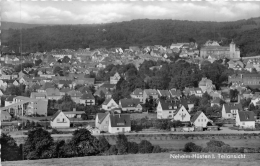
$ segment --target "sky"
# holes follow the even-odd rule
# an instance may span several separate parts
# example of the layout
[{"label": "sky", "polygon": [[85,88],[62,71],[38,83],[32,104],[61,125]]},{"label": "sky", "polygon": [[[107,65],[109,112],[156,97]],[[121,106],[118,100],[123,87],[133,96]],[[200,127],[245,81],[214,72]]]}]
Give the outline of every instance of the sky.
[{"label": "sky", "polygon": [[233,21],[255,17],[260,17],[260,0],[256,1],[223,1],[225,0],[217,1],[169,1],[165,0],[157,1],[151,1],[147,0],[141,1],[136,0],[134,1],[119,1],[114,0],[100,1],[81,1],[77,0],[63,1],[47,0],[43,1],[37,0],[22,0],[21,2],[17,0],[2,0],[1,9],[1,13],[2,21],[17,22],[37,24],[94,24],[127,21],[135,19],[168,19],[179,20],[202,21]]}]

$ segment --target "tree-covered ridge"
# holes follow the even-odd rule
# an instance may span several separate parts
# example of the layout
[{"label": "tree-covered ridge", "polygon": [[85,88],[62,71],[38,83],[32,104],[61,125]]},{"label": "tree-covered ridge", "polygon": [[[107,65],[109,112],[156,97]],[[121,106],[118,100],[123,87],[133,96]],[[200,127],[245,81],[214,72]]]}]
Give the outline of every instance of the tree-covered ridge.
[{"label": "tree-covered ridge", "polygon": [[22,37],[20,35],[20,30],[16,30],[10,29],[6,30],[2,30],[2,44],[10,47],[10,49],[18,51],[20,44],[20,40],[22,39],[22,50],[27,52],[44,51],[49,51],[56,48],[70,48],[72,49],[85,48],[89,46],[92,48],[107,47],[120,47],[125,48],[134,45],[142,46],[149,45],[169,45],[176,42],[187,42],[191,39],[195,39],[199,45],[203,44],[209,39],[221,41],[223,45],[228,45],[232,39],[234,40],[241,49],[241,55],[243,56],[256,55],[260,53],[259,47],[260,27],[260,22],[258,17],[253,19],[243,20],[232,22],[217,22],[195,21],[165,20],[155,20],[143,19],[105,24],[97,24],[92,26],[82,25],[67,25],[47,26],[43,26],[22,30]]}]

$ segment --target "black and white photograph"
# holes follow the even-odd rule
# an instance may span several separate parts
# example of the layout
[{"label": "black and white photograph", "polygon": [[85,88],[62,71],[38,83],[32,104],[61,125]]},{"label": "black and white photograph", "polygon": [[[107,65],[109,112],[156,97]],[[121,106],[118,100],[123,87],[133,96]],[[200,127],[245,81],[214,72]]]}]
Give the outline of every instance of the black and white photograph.
[{"label": "black and white photograph", "polygon": [[0,120],[1,165],[7,166],[162,166],[259,166],[260,162],[260,0],[255,0],[100,0],[1,0],[0,73]]}]

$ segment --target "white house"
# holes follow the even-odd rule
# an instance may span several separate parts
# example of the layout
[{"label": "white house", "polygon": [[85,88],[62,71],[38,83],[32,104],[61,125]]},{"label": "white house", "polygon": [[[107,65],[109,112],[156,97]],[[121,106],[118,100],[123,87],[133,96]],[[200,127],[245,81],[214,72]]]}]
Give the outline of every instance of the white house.
[{"label": "white house", "polygon": [[112,99],[114,98],[109,98],[105,100],[102,104],[102,109],[106,110],[110,110],[116,108],[118,108],[119,107],[117,103]]},{"label": "white house", "polygon": [[237,104],[235,104],[230,103],[226,104],[223,104],[222,111],[222,118],[227,119],[235,119],[236,117],[237,111],[242,111],[243,109],[242,110],[242,105],[240,104],[235,103]]},{"label": "white house", "polygon": [[157,113],[157,119],[173,119],[176,112],[178,108],[179,104],[179,103],[172,100],[160,100],[158,104],[156,109]]},{"label": "white house", "polygon": [[98,113],[96,116],[95,123],[95,127],[101,131],[106,131],[107,133],[108,129],[109,117],[110,113]]},{"label": "white house", "polygon": [[191,123],[192,124],[196,127],[207,127],[207,123],[210,121],[202,111],[198,111],[191,119],[190,121]]},{"label": "white house", "polygon": [[174,120],[178,120],[182,122],[189,122],[190,121],[190,117],[191,117],[189,113],[183,105],[176,111],[176,112],[174,116]]},{"label": "white house", "polygon": [[254,116],[255,116],[254,112],[250,111],[238,111],[236,118],[236,126],[239,126],[241,128],[255,128],[255,120]]},{"label": "white house", "polygon": [[69,128],[70,126],[70,121],[68,117],[60,110],[56,112],[53,116],[51,120],[51,127],[54,128]]},{"label": "white house", "polygon": [[130,115],[128,114],[112,114],[109,116],[109,120],[108,131],[110,133],[119,133],[130,132],[131,130],[131,126]]}]

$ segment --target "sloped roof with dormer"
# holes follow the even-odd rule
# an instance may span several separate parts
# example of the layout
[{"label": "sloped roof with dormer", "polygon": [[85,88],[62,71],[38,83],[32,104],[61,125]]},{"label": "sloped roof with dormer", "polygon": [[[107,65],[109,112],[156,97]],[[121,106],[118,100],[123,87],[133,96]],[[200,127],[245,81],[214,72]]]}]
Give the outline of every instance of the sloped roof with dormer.
[{"label": "sloped roof with dormer", "polygon": [[228,103],[223,105],[225,108],[226,113],[231,113],[231,110],[239,110],[239,111],[243,110],[242,105],[241,103],[237,104],[237,103],[232,104],[234,103]]},{"label": "sloped roof with dormer", "polygon": [[240,121],[255,121],[254,115],[255,117],[255,115],[253,111],[238,111],[238,114]]},{"label": "sloped roof with dormer", "polygon": [[111,127],[131,127],[130,115],[128,114],[111,114],[110,117]]},{"label": "sloped roof with dormer", "polygon": [[140,105],[140,100],[138,99],[121,99],[120,101],[121,105],[123,108],[126,107],[136,107],[139,103]]}]

